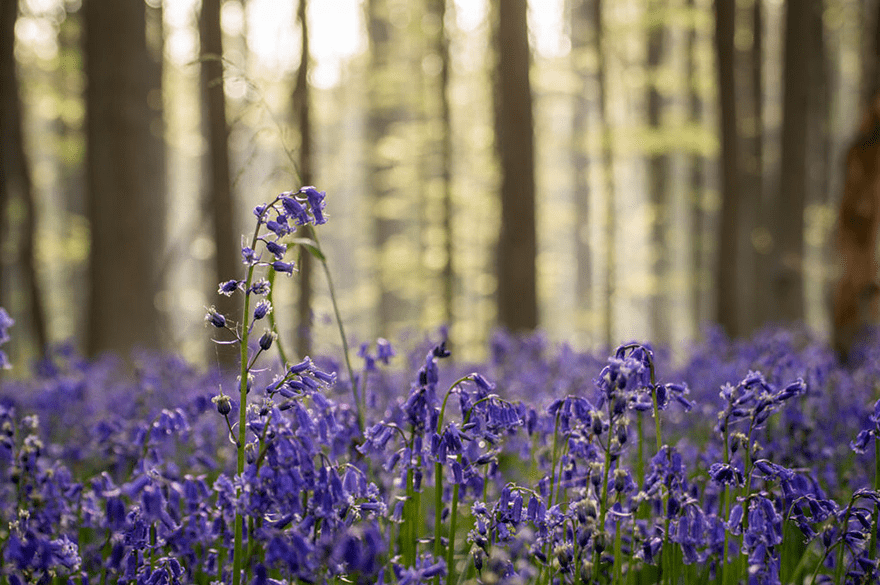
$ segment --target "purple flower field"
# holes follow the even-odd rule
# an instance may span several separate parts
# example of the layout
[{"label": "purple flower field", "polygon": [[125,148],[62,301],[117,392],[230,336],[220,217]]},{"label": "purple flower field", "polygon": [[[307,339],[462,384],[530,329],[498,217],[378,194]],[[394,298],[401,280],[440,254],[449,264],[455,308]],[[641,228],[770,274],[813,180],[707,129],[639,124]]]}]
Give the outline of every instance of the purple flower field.
[{"label": "purple flower field", "polygon": [[[255,209],[258,227],[242,253],[247,277],[221,283],[220,293],[241,296],[245,319],[208,310],[207,325],[217,340],[238,344],[243,359],[239,378],[204,372],[172,356],[137,356],[134,372],[110,358],[89,363],[60,347],[25,380],[0,386],[0,584],[42,583],[115,584],[425,583],[596,584],[876,583],[880,453],[880,338],[866,339],[845,368],[825,345],[803,330],[772,328],[746,340],[730,340],[710,329],[684,365],[675,369],[664,349],[632,342],[600,355],[550,343],[538,333],[523,339],[497,332],[485,364],[463,364],[449,354],[442,330],[415,347],[397,348],[384,339],[336,355],[288,358],[273,329],[271,287],[276,272],[290,276],[296,268],[284,255],[300,245],[325,262],[314,228],[324,223],[323,194],[308,187]],[[0,343],[15,331],[11,320],[0,310]]]}]

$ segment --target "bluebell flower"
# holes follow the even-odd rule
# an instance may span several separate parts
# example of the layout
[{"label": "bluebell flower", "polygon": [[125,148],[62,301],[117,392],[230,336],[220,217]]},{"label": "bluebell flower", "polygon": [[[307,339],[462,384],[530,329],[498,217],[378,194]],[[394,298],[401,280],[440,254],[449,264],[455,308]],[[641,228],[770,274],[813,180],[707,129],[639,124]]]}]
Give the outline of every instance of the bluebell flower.
[{"label": "bluebell flower", "polygon": [[249,291],[250,293],[261,296],[269,294],[270,288],[270,284],[268,280],[264,278],[260,278],[260,279],[253,283]]},{"label": "bluebell flower", "polygon": [[267,240],[265,244],[268,251],[275,256],[276,260],[281,260],[284,256],[287,251],[287,246],[271,240]]},{"label": "bluebell flower", "polygon": [[388,364],[390,359],[396,355],[396,353],[389,341],[383,338],[378,338],[376,342],[377,348],[377,359],[386,365]]},{"label": "bluebell flower", "polygon": [[226,320],[225,316],[218,312],[214,306],[207,309],[205,320],[212,325],[217,328],[224,328],[226,325]]},{"label": "bluebell flower", "polygon": [[744,478],[742,472],[737,468],[729,464],[713,463],[709,470],[709,474],[712,480],[723,485],[731,485],[742,486],[744,483]]},{"label": "bluebell flower", "polygon": [[307,209],[293,196],[288,195],[281,198],[282,204],[287,214],[296,221],[297,225],[306,225],[310,223],[310,220]]},{"label": "bluebell flower", "polygon": [[264,351],[268,351],[271,347],[273,343],[277,336],[277,334],[270,330],[266,330],[262,335],[259,340],[259,347]]},{"label": "bluebell flower", "polygon": [[271,263],[272,268],[277,272],[287,274],[289,277],[294,272],[295,268],[295,264],[292,262],[288,263],[280,260],[277,260]]},{"label": "bluebell flower", "polygon": [[253,249],[248,246],[244,246],[241,251],[243,263],[248,266],[253,266],[257,264],[260,260],[260,256]]},{"label": "bluebell flower", "polygon": [[262,319],[272,311],[272,307],[271,302],[267,299],[262,299],[255,305],[253,316],[254,320],[258,320]]},{"label": "bluebell flower", "polygon": [[241,281],[235,280],[231,280],[224,282],[219,285],[218,293],[227,296],[231,296],[235,291],[240,289],[241,285]]},{"label": "bluebell flower", "polygon": [[308,186],[303,188],[299,191],[306,194],[309,205],[315,220],[315,225],[321,225],[327,222],[323,214],[323,210],[325,206],[324,200],[326,195],[325,192],[318,192],[314,187]]},{"label": "bluebell flower", "polygon": [[283,237],[293,232],[295,230],[287,223],[287,217],[283,215],[278,215],[275,220],[270,220],[266,222],[266,227],[278,237]]}]

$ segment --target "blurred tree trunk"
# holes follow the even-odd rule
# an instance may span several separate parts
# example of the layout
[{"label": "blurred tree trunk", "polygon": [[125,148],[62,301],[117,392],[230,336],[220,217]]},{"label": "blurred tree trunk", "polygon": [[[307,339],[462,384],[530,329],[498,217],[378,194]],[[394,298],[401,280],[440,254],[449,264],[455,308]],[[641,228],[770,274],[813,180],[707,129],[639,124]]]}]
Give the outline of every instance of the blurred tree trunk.
[{"label": "blurred tree trunk", "polygon": [[[575,217],[574,233],[576,266],[575,296],[578,308],[578,320],[576,324],[578,330],[596,321],[590,318],[585,324],[583,317],[592,314],[592,251],[590,247],[590,203],[592,195],[590,185],[589,122],[591,84],[595,82],[598,67],[593,58],[595,54],[597,29],[593,19],[595,15],[595,0],[570,0],[569,4],[572,68],[577,77],[578,89],[573,96],[572,141],[571,147]],[[589,331],[589,336],[593,337],[595,332]]]},{"label": "blurred tree trunk", "polygon": [[387,0],[367,0],[366,6],[368,39],[370,52],[367,79],[368,120],[367,125],[367,179],[370,196],[374,199],[374,235],[376,259],[375,269],[378,286],[378,335],[389,337],[393,321],[405,312],[405,301],[396,292],[394,279],[394,267],[385,260],[393,256],[394,237],[402,233],[406,225],[404,211],[397,195],[396,183],[399,153],[393,148],[395,127],[405,116],[399,100],[400,71],[393,69],[393,49],[395,38],[395,28],[390,21],[390,8]]},{"label": "blurred tree trunk", "polygon": [[[313,185],[313,173],[312,148],[313,142],[310,106],[311,98],[308,80],[310,55],[308,19],[307,14],[307,0],[298,0],[297,19],[301,32],[301,53],[292,100],[294,115],[299,128],[300,145],[298,162],[300,179],[303,185]],[[296,349],[299,356],[310,355],[312,346],[312,278],[314,258],[304,250],[299,259],[298,290]]]},{"label": "blurred tree trunk", "polygon": [[448,11],[447,0],[427,0],[427,11],[437,23],[436,29],[433,33],[432,52],[438,56],[440,63],[439,78],[437,82],[437,89],[439,96],[439,113],[440,135],[437,156],[442,203],[441,228],[444,235],[444,261],[440,276],[443,300],[443,321],[449,325],[453,326],[455,315],[455,255],[454,244],[455,240],[453,216],[454,212],[452,185],[452,143],[451,110],[449,95],[450,71],[449,39],[445,23]]},{"label": "blurred tree trunk", "polygon": [[880,0],[862,0],[861,5],[862,10],[863,36],[861,83],[861,101],[863,107],[868,107],[872,102],[874,97],[880,90]]},{"label": "blurred tree trunk", "polygon": [[715,0],[715,43],[718,72],[718,96],[720,113],[721,157],[721,221],[718,244],[717,273],[717,321],[730,336],[741,335],[736,283],[739,276],[738,249],[738,188],[739,167],[737,154],[738,142],[738,128],[736,107],[735,68],[734,62],[735,48],[734,42],[736,7],[735,2],[728,0]]},{"label": "blurred tree trunk", "polygon": [[880,96],[875,96],[873,103],[866,109],[855,139],[848,150],[846,160],[846,175],[839,213],[837,243],[840,262],[840,274],[834,293],[833,316],[833,340],[834,348],[842,358],[846,357],[865,326],[876,322],[880,300],[880,285],[878,281],[877,238],[880,225],[880,163]]},{"label": "blurred tree trunk", "polygon": [[[24,289],[20,298],[27,299],[26,309],[31,335],[40,355],[46,350],[48,339],[42,292],[37,273],[36,244],[37,234],[33,184],[24,147],[22,110],[19,89],[19,80],[14,53],[15,36],[14,29],[18,14],[18,0],[0,0],[0,79],[4,80],[0,86],[0,233],[6,234],[15,233],[20,234],[21,241],[11,247],[19,251],[17,259]],[[24,212],[21,229],[13,229],[8,223],[13,220],[7,216],[8,206],[18,199]],[[5,291],[6,265],[0,263],[0,291]],[[0,299],[0,307],[10,299]]]},{"label": "blurred tree trunk", "polygon": [[530,55],[528,36],[526,0],[493,0],[494,49],[496,53],[495,86],[495,134],[501,172],[501,224],[498,247],[498,320],[500,325],[513,331],[527,331],[537,327],[535,194],[532,99],[529,77]]},{"label": "blurred tree trunk", "polygon": [[651,269],[653,286],[649,298],[652,342],[665,347],[669,339],[666,291],[669,247],[666,232],[669,221],[668,166],[668,156],[661,153],[667,150],[666,141],[662,140],[664,99],[658,86],[660,71],[664,57],[664,40],[666,16],[663,1],[651,0],[647,7],[648,31],[646,67],[648,75],[647,99],[648,123],[655,136],[655,144],[648,158],[648,198],[651,209]]},{"label": "blurred tree trunk", "polygon": [[752,222],[753,227],[748,239],[749,248],[756,265],[757,282],[751,283],[754,288],[754,300],[752,329],[762,326],[767,320],[772,297],[771,277],[773,269],[770,265],[772,242],[769,225],[772,209],[772,202],[764,188],[765,180],[765,128],[764,115],[765,85],[763,81],[765,59],[765,48],[764,29],[766,20],[763,0],[753,0],[751,15],[752,43],[748,56],[751,63],[752,114],[754,122],[751,126],[752,135],[748,141],[747,146],[751,162],[749,166],[750,188],[754,191],[757,202]]},{"label": "blurred tree trunk", "polygon": [[833,346],[841,358],[845,359],[865,327],[876,323],[880,313],[880,284],[878,280],[877,238],[880,227],[880,164],[880,57],[880,4],[875,0],[863,4],[865,20],[865,45],[861,83],[862,119],[846,154],[843,191],[839,207],[836,240],[839,273],[833,294],[832,331]]},{"label": "blurred tree trunk", "polygon": [[[62,236],[69,241],[80,241],[87,237],[85,170],[84,166],[85,136],[83,123],[84,103],[84,82],[82,43],[82,11],[67,12],[58,32],[59,66],[54,73],[57,86],[67,104],[77,104],[76,115],[59,116],[60,164],[60,186],[63,191],[64,209]],[[80,342],[85,342],[88,321],[86,312],[79,308],[86,306],[88,297],[87,285],[88,261],[86,254],[82,253],[64,263],[54,281],[67,283],[63,296],[68,315],[63,319],[58,319],[58,314],[53,314],[52,324],[58,339],[72,338]]]},{"label": "blurred tree trunk", "polygon": [[163,316],[155,306],[156,296],[162,288],[159,263],[163,248],[166,179],[161,87],[156,85],[158,63],[151,58],[146,39],[146,8],[143,2],[120,2],[116,0],[89,0],[83,4],[85,65],[87,79],[86,108],[88,210],[91,238],[88,354],[93,355],[109,350],[125,354],[135,347],[162,348]]},{"label": "blurred tree trunk", "polygon": [[810,188],[808,163],[810,139],[809,128],[820,114],[811,93],[824,90],[817,84],[814,61],[823,59],[821,39],[811,38],[811,21],[815,12],[821,13],[823,6],[822,0],[788,0],[786,4],[785,29],[782,146],[780,174],[780,186],[774,221],[776,236],[774,287],[776,305],[773,318],[783,321],[800,321],[805,317],[804,284],[804,212],[807,199],[806,195]]},{"label": "blurred tree trunk", "polygon": [[[220,0],[203,0],[199,20],[200,48],[200,74],[203,130],[208,146],[208,152],[205,161],[204,182],[206,214],[211,217],[215,247],[214,266],[216,283],[239,277],[241,271],[239,241],[234,224],[234,208],[230,170],[224,79],[223,50]],[[239,297],[227,297],[214,293],[214,301],[218,310],[232,320],[236,321],[240,319]],[[221,364],[231,366],[238,362],[240,354],[234,345],[214,345]]]},{"label": "blurred tree trunk", "polygon": [[[734,55],[736,104],[739,127],[737,134],[737,159],[740,165],[740,173],[738,187],[738,232],[737,237],[738,275],[736,279],[736,294],[738,302],[738,329],[741,335],[748,335],[760,325],[763,319],[761,297],[766,304],[770,292],[762,286],[764,282],[759,276],[759,258],[756,246],[759,224],[765,216],[762,204],[762,132],[761,109],[763,97],[761,76],[762,72],[762,56],[760,52],[761,0],[751,0],[751,3],[741,2],[736,6],[735,27],[743,37],[751,36],[752,43],[737,43]],[[752,279],[746,275],[756,275]]]},{"label": "blurred tree trunk", "polygon": [[[709,177],[707,157],[698,150],[690,158],[689,198],[691,202],[690,227],[691,275],[690,280],[692,293],[693,319],[699,328],[706,322],[715,319],[713,277],[714,263],[708,260],[708,252],[710,233],[706,201],[706,185]],[[688,101],[688,122],[695,127],[703,125],[708,109],[700,88],[703,72],[700,65],[701,38],[694,20],[686,34],[687,74],[689,90]],[[687,13],[697,15],[702,9],[695,0],[685,0]]]},{"label": "blurred tree trunk", "polygon": [[607,347],[612,348],[616,345],[614,330],[614,308],[616,292],[616,277],[615,190],[615,185],[612,167],[611,131],[608,123],[606,94],[607,90],[606,76],[607,66],[605,46],[604,7],[604,0],[593,0],[593,22],[596,30],[594,39],[595,45],[597,68],[598,115],[602,125],[600,171],[601,183],[605,203],[603,211],[605,250],[605,276],[603,284],[603,296],[605,300],[603,327],[603,340]]}]

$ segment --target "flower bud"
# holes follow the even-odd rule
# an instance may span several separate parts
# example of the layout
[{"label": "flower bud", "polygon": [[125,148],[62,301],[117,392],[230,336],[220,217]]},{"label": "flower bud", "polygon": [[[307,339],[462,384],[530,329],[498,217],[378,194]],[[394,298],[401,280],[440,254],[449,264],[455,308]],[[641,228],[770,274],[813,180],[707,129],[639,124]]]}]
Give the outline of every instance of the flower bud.
[{"label": "flower bud", "polygon": [[271,347],[277,335],[272,331],[266,330],[260,338],[259,341],[259,347],[264,351],[268,351]]},{"label": "flower bud", "polygon": [[205,318],[207,322],[218,328],[224,328],[226,325],[226,320],[224,316],[220,313],[213,307],[209,308]]},{"label": "flower bud", "polygon": [[230,397],[223,394],[212,397],[212,401],[216,406],[219,413],[224,416],[230,413],[232,408],[231,401]]}]

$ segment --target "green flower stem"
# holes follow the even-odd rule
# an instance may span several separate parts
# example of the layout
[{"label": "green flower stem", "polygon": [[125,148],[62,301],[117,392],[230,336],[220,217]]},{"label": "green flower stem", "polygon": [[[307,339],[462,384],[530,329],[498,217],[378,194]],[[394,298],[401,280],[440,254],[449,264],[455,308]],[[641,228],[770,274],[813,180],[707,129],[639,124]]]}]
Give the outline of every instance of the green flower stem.
[{"label": "green flower stem", "polygon": [[644,453],[644,431],[643,427],[642,412],[636,413],[637,427],[637,456],[636,479],[637,484],[640,490],[644,487],[645,476]]},{"label": "green flower stem", "polygon": [[[268,320],[271,330],[276,334],[276,338],[274,342],[278,351],[280,357],[285,368],[289,362],[287,355],[284,349],[281,337],[278,328],[274,309],[268,316]],[[270,285],[267,297],[273,307],[275,307],[273,298],[274,290],[274,284],[276,273],[275,269],[269,268],[267,279]]]},{"label": "green flower stem", "polygon": [[555,486],[555,482],[558,448],[558,434],[560,421],[561,409],[557,413],[555,422],[553,440],[551,459],[550,481],[547,507],[548,509],[553,506]]},{"label": "green flower stem", "polygon": [[[241,324],[240,343],[239,428],[237,451],[237,474],[242,475],[244,471],[247,404],[247,385],[249,369],[248,356],[248,344],[249,328],[247,324],[250,317],[250,288],[253,281],[255,265],[249,265],[244,290],[244,301]],[[242,564],[243,517],[241,512],[237,509],[234,522],[233,567],[233,585],[240,585]],[[279,199],[276,197],[264,210],[258,218],[256,227],[251,242],[251,249],[256,247],[263,217],[268,209],[272,208]],[[235,495],[240,496],[240,488],[238,488]]]},{"label": "green flower stem", "polygon": [[[442,536],[442,510],[443,504],[442,500],[443,492],[443,462],[439,461],[435,463],[435,512],[434,557],[436,559],[443,557]],[[461,378],[453,383],[447,391],[444,397],[438,417],[437,426],[437,431],[438,435],[442,432],[446,406],[449,397],[457,386],[466,381],[471,379],[470,375]],[[439,585],[440,579],[439,575],[434,578],[434,584]],[[452,513],[453,519],[456,514]]]},{"label": "green flower stem", "polygon": [[623,583],[622,572],[623,565],[622,558],[622,541],[621,518],[619,517],[615,519],[614,559],[614,574],[613,583]]},{"label": "green flower stem", "polygon": [[[447,579],[447,585],[456,584],[454,558],[458,513],[459,493],[460,487],[457,483],[453,486],[450,510],[450,529],[446,553]],[[489,400],[493,396],[491,395],[479,400],[470,408],[464,417],[462,425],[466,425],[469,421],[475,407],[482,402]],[[456,460],[460,465],[463,459],[461,454],[457,454]],[[454,387],[470,377],[469,376],[456,382],[453,386]],[[448,392],[446,398],[444,398],[443,409],[445,409],[446,400],[449,394]]]},{"label": "green flower stem", "polygon": [[850,518],[852,508],[856,498],[852,498],[848,507],[840,528],[840,536],[836,544],[841,546],[839,547],[837,561],[835,568],[835,581],[836,585],[842,585],[844,582],[844,565],[846,548],[844,538]]},{"label": "green flower stem", "polygon": [[[720,561],[720,579],[721,585],[727,585],[727,562],[729,542],[729,531],[725,530],[722,554]],[[721,503],[721,507],[722,521],[726,521],[729,517],[729,498],[730,492],[729,488],[726,484],[722,486]],[[724,461],[727,466],[730,461],[729,452],[729,431],[725,420],[724,425],[723,439],[724,443]]]},{"label": "green flower stem", "polygon": [[353,369],[350,360],[348,343],[336,296],[334,283],[325,257],[322,251],[316,230],[310,228],[310,232],[318,254],[317,256],[321,263],[328,283],[328,287],[336,321],[340,335],[344,359],[348,373],[357,414],[358,423],[360,432],[363,433],[365,429],[364,415],[365,405],[364,396],[359,396]]},{"label": "green flower stem", "polygon": [[405,521],[403,532],[404,536],[402,545],[404,562],[406,566],[410,567],[414,565],[417,554],[415,539],[415,525],[419,519],[415,517],[418,509],[414,505],[415,500],[414,477],[414,471],[411,466],[407,471],[406,482],[406,501],[404,505],[406,512],[404,515]]},{"label": "green flower stem", "polygon": [[745,535],[748,529],[748,520],[751,491],[751,481],[752,459],[751,455],[752,445],[752,433],[750,429],[744,454],[744,465],[745,481],[743,501],[742,529],[740,539],[740,554],[738,558],[739,565],[742,565],[741,570],[743,579],[748,583],[748,562],[744,562],[743,552],[745,549]]},{"label": "green flower stem", "polygon": [[[452,493],[452,497],[450,511],[450,529],[446,553],[447,579],[447,585],[455,584],[455,567],[454,563],[455,541],[458,514],[457,510],[459,498],[459,486],[457,483],[453,486]],[[456,458],[460,465],[462,458],[461,453]]]},{"label": "green flower stem", "polygon": [[[608,442],[605,455],[603,467],[603,478],[601,494],[599,502],[599,517],[597,531],[604,532],[605,522],[607,509],[608,483],[610,473],[612,438],[614,430],[609,427],[608,434]],[[593,571],[593,579],[598,584],[600,575],[600,564],[601,556],[599,552],[595,550],[594,554]],[[609,419],[611,415],[611,404],[608,400]]]}]

